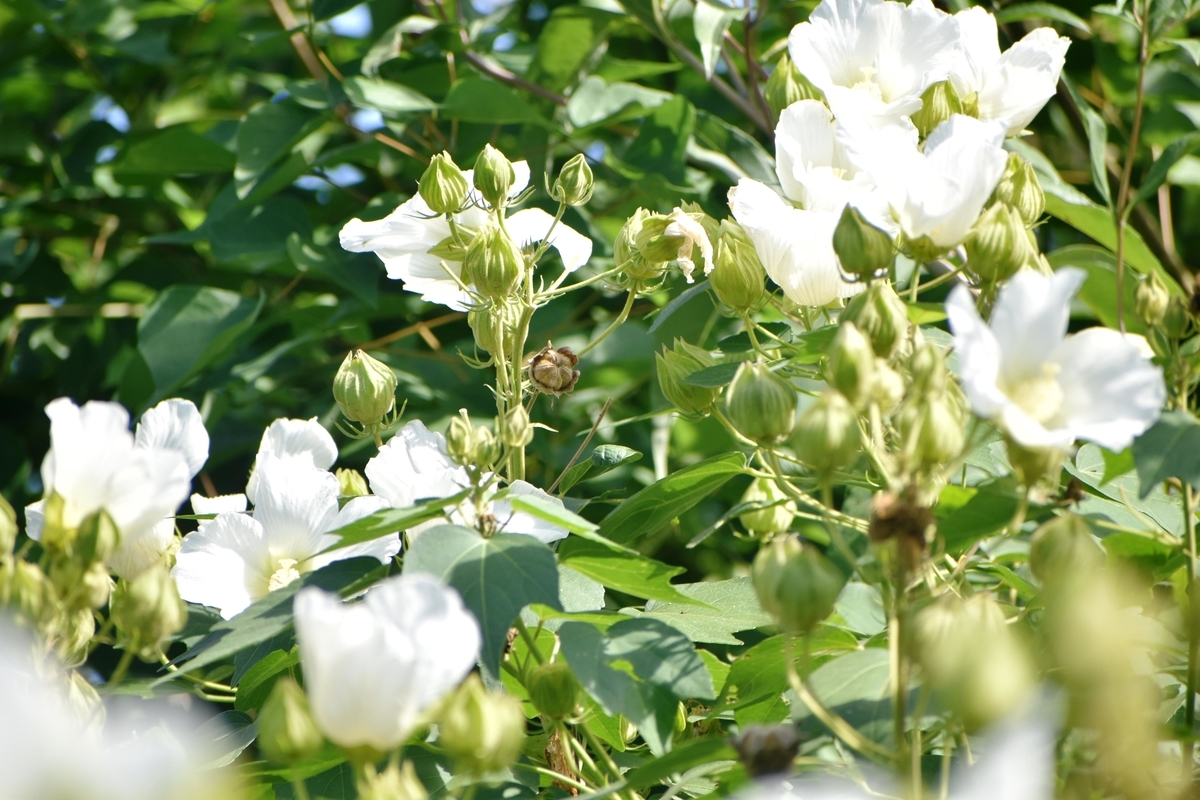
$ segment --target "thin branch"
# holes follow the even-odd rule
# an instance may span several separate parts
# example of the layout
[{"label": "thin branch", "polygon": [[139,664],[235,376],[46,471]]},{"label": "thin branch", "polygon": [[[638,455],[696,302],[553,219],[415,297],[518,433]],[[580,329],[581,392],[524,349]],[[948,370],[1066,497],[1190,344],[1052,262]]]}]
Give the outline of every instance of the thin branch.
[{"label": "thin branch", "polygon": [[550,101],[559,106],[565,106],[568,101],[566,97],[529,81],[494,63],[472,50],[466,50],[464,55],[468,62],[485,74],[501,82],[526,91]]}]

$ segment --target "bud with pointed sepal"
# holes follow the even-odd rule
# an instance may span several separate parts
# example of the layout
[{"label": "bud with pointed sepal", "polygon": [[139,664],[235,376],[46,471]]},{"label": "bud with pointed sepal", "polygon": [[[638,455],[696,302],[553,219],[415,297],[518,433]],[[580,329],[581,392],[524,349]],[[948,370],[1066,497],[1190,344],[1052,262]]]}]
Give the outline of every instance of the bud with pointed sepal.
[{"label": "bud with pointed sepal", "polygon": [[555,200],[569,206],[581,206],[586,204],[591,198],[594,188],[594,176],[585,156],[581,153],[569,159],[560,171],[559,175],[554,184],[551,195]]},{"label": "bud with pointed sepal", "polygon": [[796,507],[787,497],[773,478],[758,477],[753,480],[741,499],[741,503],[756,503],[760,505],[758,509],[740,514],[739,519],[748,531],[755,536],[765,538],[788,530],[794,518]]},{"label": "bud with pointed sepal", "polygon": [[963,104],[950,81],[946,80],[930,85],[921,96],[922,106],[911,118],[921,137],[926,137],[943,122],[947,121],[952,115],[964,113]]},{"label": "bud with pointed sepal", "polygon": [[1092,529],[1084,518],[1069,513],[1052,519],[1041,526],[1034,532],[1031,542],[1029,565],[1035,576],[1044,581],[1062,581],[1087,575],[1103,567],[1105,562],[1105,552],[1094,539]]},{"label": "bud with pointed sepal", "polygon": [[536,709],[550,720],[562,720],[574,714],[578,700],[580,687],[568,664],[561,660],[539,665],[530,671],[526,683],[526,687],[531,701]]},{"label": "bud with pointed sepal", "polygon": [[[669,259],[654,261],[648,260],[637,245],[643,229],[651,218],[659,216],[643,208],[639,208],[627,220],[619,232],[614,243],[614,263],[631,282],[644,284],[654,280],[664,273]],[[665,230],[665,223],[660,226]]]},{"label": "bud with pointed sepal", "polygon": [[855,296],[841,313],[839,320],[852,322],[869,338],[876,355],[888,360],[896,353],[908,332],[910,324],[907,315],[907,307],[887,281],[879,280],[873,282],[867,290]]},{"label": "bud with pointed sepal", "polygon": [[843,209],[833,235],[833,248],[844,271],[865,278],[869,278],[889,269],[894,261],[894,251],[891,237],[884,231],[868,222],[858,210],[848,203]]},{"label": "bud with pointed sepal", "polygon": [[738,315],[753,313],[761,307],[767,298],[765,287],[765,271],[757,252],[736,223],[722,221],[715,253],[713,270],[708,274],[710,285],[720,302]]},{"label": "bud with pointed sepal", "polygon": [[1135,293],[1135,308],[1137,316],[1149,328],[1157,327],[1166,317],[1171,298],[1169,291],[1157,273],[1152,272],[1139,281]]},{"label": "bud with pointed sepal", "polygon": [[503,301],[512,296],[524,277],[526,265],[524,256],[520,248],[499,226],[491,225],[479,233],[468,248],[464,260],[464,275],[480,295],[494,301]]},{"label": "bud with pointed sepal", "polygon": [[491,355],[502,353],[507,357],[511,357],[521,313],[519,306],[515,303],[499,302],[486,307],[474,307],[468,313],[468,323],[472,330],[477,346]]},{"label": "bud with pointed sepal", "polygon": [[507,203],[508,198],[516,179],[515,171],[511,162],[499,151],[487,143],[475,162],[473,180],[475,188],[483,199],[492,207],[500,207]]},{"label": "bud with pointed sepal", "polygon": [[855,407],[861,409],[870,401],[874,378],[875,354],[870,343],[853,322],[845,321],[840,324],[830,349],[824,372],[826,381],[845,396]]},{"label": "bud with pointed sepal", "polygon": [[472,674],[445,703],[438,717],[439,741],[465,771],[478,775],[509,767],[520,755],[525,737],[525,717],[519,702],[510,695],[487,691],[477,675]]},{"label": "bud with pointed sepal", "polygon": [[797,392],[790,382],[774,373],[765,365],[752,362],[743,362],[726,392],[725,407],[729,420],[737,431],[751,441],[767,446],[778,444],[790,435],[794,427],[797,402]]},{"label": "bud with pointed sepal", "polygon": [[761,605],[785,631],[807,634],[832,613],[838,596],[845,583],[845,577],[826,557],[813,547],[804,545],[797,539],[789,536],[772,541],[761,548],[752,565],[752,581]]},{"label": "bud with pointed sepal", "polygon": [[401,767],[392,761],[382,772],[377,772],[374,765],[367,764],[356,783],[357,796],[359,800],[428,800],[428,793],[418,777],[411,761],[406,760]]},{"label": "bud with pointed sepal", "polygon": [[454,214],[464,206],[469,189],[466,176],[453,161],[449,154],[443,152],[434,156],[421,178],[418,189],[421,197],[433,212],[440,214]]},{"label": "bud with pointed sepal", "polygon": [[1027,226],[1032,226],[1040,219],[1045,209],[1045,196],[1032,164],[1016,153],[1010,153],[1005,173],[994,192],[995,200],[1014,206]]},{"label": "bud with pointed sepal", "polygon": [[697,372],[716,365],[716,361],[708,351],[690,344],[681,339],[676,339],[672,349],[664,348],[662,354],[656,354],[656,363],[659,384],[664,396],[685,415],[696,417],[706,416],[711,411],[720,389],[695,386],[684,382],[688,377]]},{"label": "bud with pointed sepal", "polygon": [[507,411],[501,421],[500,428],[501,432],[500,439],[503,445],[513,448],[522,448],[526,446],[532,441],[534,434],[534,427],[524,406],[519,404]]},{"label": "bud with pointed sepal", "polygon": [[390,367],[361,350],[355,350],[349,353],[335,376],[333,387],[333,393],[342,413],[347,419],[367,427],[378,426],[395,407],[395,394],[398,384],[398,378]]},{"label": "bud with pointed sepal", "polygon": [[950,391],[915,396],[897,415],[896,424],[903,444],[902,449],[912,466],[924,468],[937,468],[954,460],[961,453],[964,441],[965,410]]},{"label": "bud with pointed sepal", "polygon": [[187,607],[180,598],[175,582],[165,564],[159,564],[148,569],[132,580],[121,580],[112,594],[110,605],[110,615],[117,628],[126,647],[135,650],[140,657],[149,660],[155,657],[168,639],[182,628],[187,618]]},{"label": "bud with pointed sepal", "polygon": [[355,469],[349,468],[338,468],[335,473],[339,483],[339,494],[343,497],[350,497],[365,496],[370,494],[368,483],[362,473]]},{"label": "bud with pointed sepal", "polygon": [[286,675],[276,681],[257,718],[258,732],[258,746],[267,760],[275,764],[286,765],[316,755],[323,745],[325,740],[312,715],[307,695],[292,677]]},{"label": "bud with pointed sepal", "polygon": [[798,458],[818,471],[824,473],[853,464],[861,446],[861,435],[856,414],[852,405],[843,395],[835,391],[825,391],[800,416],[791,442]]},{"label": "bud with pointed sepal", "polygon": [[1016,209],[1006,203],[1000,202],[992,205],[979,217],[963,243],[967,256],[967,267],[982,279],[995,282],[1004,281],[1032,260],[1037,253],[1031,244],[1024,221]]},{"label": "bud with pointed sepal", "polygon": [[805,78],[794,65],[785,51],[769,76],[764,87],[765,99],[776,121],[783,109],[797,102],[808,99],[823,100],[822,93]]}]

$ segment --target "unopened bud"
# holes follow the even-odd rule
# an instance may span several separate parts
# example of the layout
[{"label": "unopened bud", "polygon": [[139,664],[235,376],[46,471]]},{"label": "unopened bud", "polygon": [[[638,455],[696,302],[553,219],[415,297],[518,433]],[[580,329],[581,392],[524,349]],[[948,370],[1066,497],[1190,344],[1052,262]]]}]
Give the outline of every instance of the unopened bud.
[{"label": "unopened bud", "polygon": [[755,510],[745,512],[738,517],[750,534],[763,538],[788,530],[794,518],[796,508],[774,479],[758,477],[753,480],[742,497],[741,503],[758,503],[761,507]]},{"label": "unopened bud", "polygon": [[726,392],[725,405],[727,414],[735,429],[748,439],[762,445],[776,444],[787,438],[793,430],[797,403],[797,392],[790,382],[774,373],[765,365],[752,362],[743,362]]},{"label": "unopened bud", "polygon": [[182,628],[187,618],[187,608],[179,596],[174,579],[165,565],[155,565],[131,581],[121,580],[112,594],[110,615],[128,648],[135,649],[143,658],[151,658],[158,653],[163,643]]},{"label": "unopened bud", "polygon": [[1168,303],[1166,313],[1162,321],[1163,332],[1171,339],[1182,339],[1186,337],[1191,327],[1191,320],[1187,302],[1181,297],[1177,295],[1172,295]]},{"label": "unopened bud", "polygon": [[1051,581],[1061,582],[1074,578],[1085,577],[1104,565],[1106,555],[1093,538],[1092,530],[1085,519],[1074,514],[1064,514],[1045,523],[1036,530],[1031,541],[1029,563],[1034,575],[1044,582]]},{"label": "unopened bud", "polygon": [[962,408],[947,391],[942,393],[915,396],[897,416],[896,424],[903,442],[903,450],[912,465],[927,468],[936,468],[953,460],[960,454],[964,443],[964,413]]},{"label": "unopened bud", "polygon": [[333,393],[340,410],[347,419],[365,426],[379,426],[395,406],[395,394],[398,384],[398,380],[393,370],[387,365],[363,351],[356,349],[348,354],[334,378]]},{"label": "unopened bud", "polygon": [[910,364],[913,381],[913,391],[920,394],[941,393],[946,389],[949,379],[943,351],[932,343],[926,342],[918,346],[913,354]]},{"label": "unopened bud", "polygon": [[664,348],[662,354],[655,354],[659,384],[664,396],[685,415],[696,417],[704,416],[709,413],[719,393],[719,389],[694,386],[684,382],[690,376],[716,364],[716,360],[704,349],[690,344],[681,339],[676,339],[672,349]]},{"label": "unopened bud", "polygon": [[578,154],[566,162],[560,171],[559,175],[555,182],[551,196],[557,201],[569,206],[580,206],[586,204],[591,198],[594,187],[594,176],[584,154]]},{"label": "unopened bud", "polygon": [[575,369],[579,359],[569,347],[562,347],[555,350],[550,343],[530,360],[530,381],[537,390],[543,393],[558,396],[573,390],[580,376],[579,370]]},{"label": "unopened bud", "polygon": [[501,422],[500,428],[501,432],[500,440],[503,445],[513,448],[521,448],[526,446],[532,441],[534,434],[534,428],[523,405],[518,404],[507,412]]},{"label": "unopened bud", "polygon": [[1047,477],[1058,476],[1066,454],[1061,450],[1054,448],[1040,448],[1026,447],[1006,436],[1006,446],[1008,458],[1024,486],[1030,487]]},{"label": "unopened bud", "polygon": [[0,495],[0,556],[12,552],[18,532],[17,520],[15,511],[5,498]]},{"label": "unopened bud", "polygon": [[479,294],[494,301],[501,301],[510,297],[519,285],[525,273],[525,259],[519,246],[499,227],[494,225],[486,228],[477,235],[467,250],[464,260],[464,276]]},{"label": "unopened bud", "polygon": [[468,465],[472,463],[472,458],[475,447],[475,436],[476,430],[470,420],[466,409],[460,409],[459,415],[451,419],[446,433],[447,453],[452,460],[461,465]]},{"label": "unopened bud", "polygon": [[720,302],[738,314],[746,314],[757,310],[765,300],[765,271],[753,244],[722,222],[722,231],[715,250],[714,267],[709,276],[710,285]]},{"label": "unopened bud", "polygon": [[473,446],[471,451],[469,463],[485,470],[491,467],[501,455],[502,449],[501,443],[490,428],[480,426],[475,429],[473,436]]},{"label": "unopened bud", "polygon": [[645,283],[660,277],[665,270],[669,259],[649,262],[638,247],[637,242],[647,221],[655,215],[643,208],[639,208],[626,222],[618,234],[614,243],[614,261],[617,268],[621,270],[628,279],[637,283]]},{"label": "unopened bud", "polygon": [[56,610],[56,592],[50,580],[36,564],[20,558],[0,560],[0,609],[14,616],[17,623],[27,627],[38,627],[40,622]]},{"label": "unopened bud", "polygon": [[995,203],[980,215],[964,241],[968,266],[976,275],[991,281],[1004,281],[1032,260],[1036,252],[1031,245],[1024,221],[1016,209],[1004,203]]},{"label": "unopened bud", "polygon": [[995,190],[994,196],[996,200],[1013,206],[1019,213],[1026,226],[1032,226],[1041,218],[1045,208],[1045,196],[1032,164],[1017,154],[1011,152],[1006,170]]},{"label": "unopened bud", "polygon": [[911,118],[921,137],[925,138],[943,122],[949,120],[951,116],[963,113],[963,105],[955,89],[948,79],[929,86],[921,96],[922,106]]},{"label": "unopened bud", "polygon": [[113,521],[106,511],[102,510],[86,518],[80,525],[77,537],[75,555],[84,563],[101,562],[109,558],[115,551],[120,542],[120,533]]},{"label": "unopened bud", "polygon": [[907,334],[910,325],[905,304],[887,281],[878,280],[873,282],[867,290],[855,296],[841,313],[840,320],[853,322],[869,339],[876,354],[881,358],[890,359],[895,353]]},{"label": "unopened bud", "polygon": [[892,414],[899,406],[904,396],[906,387],[903,376],[895,370],[884,360],[876,357],[873,373],[870,396],[871,401],[878,405],[881,413],[885,416]]},{"label": "unopened bud", "polygon": [[569,666],[566,662],[560,660],[542,664],[533,669],[529,674],[526,686],[530,699],[536,709],[550,720],[560,720],[571,716],[575,711],[580,687]]},{"label": "unopened bud", "polygon": [[324,738],[312,716],[309,701],[303,689],[289,676],[283,676],[276,681],[257,718],[258,732],[257,743],[264,756],[273,764],[288,765],[317,754],[324,743]]},{"label": "unopened bud", "polygon": [[70,668],[80,666],[86,661],[92,639],[95,634],[95,614],[92,608],[81,608],[74,610],[69,610],[58,615],[59,624],[55,633],[54,651],[64,666]]},{"label": "unopened bud", "polygon": [[1137,283],[1135,294],[1135,307],[1138,317],[1149,328],[1157,327],[1166,317],[1171,297],[1167,288],[1156,272],[1152,272]]},{"label": "unopened bud", "polygon": [[774,725],[751,724],[742,728],[740,734],[732,743],[748,775],[752,778],[768,775],[790,772],[801,743],[800,737],[794,725],[789,723]]},{"label": "unopened bud", "polygon": [[432,211],[437,214],[452,214],[460,210],[465,202],[469,188],[465,175],[448,154],[444,153],[434,155],[419,182],[419,194]]},{"label": "unopened bud", "polygon": [[508,767],[520,756],[525,736],[525,717],[519,702],[510,695],[487,691],[477,675],[472,674],[448,700],[442,709],[438,722],[440,743],[466,771],[479,775]]},{"label": "unopened bud", "polygon": [[652,263],[668,262],[676,260],[680,250],[687,243],[687,237],[671,229],[672,218],[659,214],[649,214],[644,219],[635,239],[635,245],[645,261]]},{"label": "unopened bud", "polygon": [[777,119],[783,109],[797,102],[808,99],[822,99],[821,92],[806,79],[792,63],[785,51],[768,78],[764,88],[765,99],[773,115]]},{"label": "unopened bud", "polygon": [[843,209],[833,235],[833,248],[845,272],[867,278],[871,277],[890,268],[894,260],[894,252],[891,237],[884,231],[868,222],[859,211],[848,203]]},{"label": "unopened bud", "polygon": [[344,497],[350,497],[365,496],[370,494],[369,486],[363,474],[356,469],[346,468],[338,468],[335,473],[339,483],[339,494]]},{"label": "unopened bud", "polygon": [[826,381],[845,396],[857,408],[863,408],[869,402],[874,381],[874,369],[876,358],[870,343],[852,322],[847,321],[840,324],[830,349],[825,368]]},{"label": "unopened bud", "polygon": [[852,464],[857,457],[861,444],[861,434],[856,413],[848,400],[838,392],[827,391],[820,395],[800,416],[791,442],[799,460],[821,472],[827,472]]},{"label": "unopened bud", "polygon": [[774,540],[761,548],[752,565],[752,581],[761,605],[786,632],[808,633],[832,613],[835,603],[845,582],[844,576],[826,557],[813,547],[803,545],[794,536]]},{"label": "unopened bud", "polygon": [[363,774],[358,780],[356,788],[358,800],[427,800],[429,794],[418,777],[412,762],[406,760],[401,767],[391,762],[383,772],[376,772],[373,766],[368,765]]},{"label": "unopened bud", "polygon": [[500,302],[486,307],[472,308],[468,313],[468,323],[472,330],[477,346],[488,353],[495,355],[502,353],[507,357],[511,357],[516,335],[516,329],[519,323],[520,311],[518,306],[512,303]]},{"label": "unopened bud", "polygon": [[475,188],[486,202],[493,207],[501,206],[506,203],[516,178],[512,163],[499,151],[487,143],[475,162],[473,180]]}]

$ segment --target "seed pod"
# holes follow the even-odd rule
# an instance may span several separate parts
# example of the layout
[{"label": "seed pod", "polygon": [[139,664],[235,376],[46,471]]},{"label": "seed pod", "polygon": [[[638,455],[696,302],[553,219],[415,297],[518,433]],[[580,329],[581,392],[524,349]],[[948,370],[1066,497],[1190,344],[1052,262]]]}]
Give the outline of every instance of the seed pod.
[{"label": "seed pod", "polygon": [[797,395],[795,388],[785,379],[771,372],[765,365],[751,362],[743,362],[726,392],[725,406],[728,417],[736,430],[748,439],[763,445],[778,444],[794,430]]},{"label": "seed pod", "polygon": [[487,143],[476,160],[473,177],[474,186],[484,200],[492,207],[499,207],[506,203],[516,178],[512,163],[499,151]]},{"label": "seed pod", "polygon": [[419,182],[419,194],[432,211],[437,214],[452,214],[461,209],[465,202],[469,187],[464,173],[455,164],[449,154],[442,152],[434,156]]},{"label": "seed pod", "polygon": [[580,376],[580,371],[573,368],[578,364],[579,359],[569,347],[562,347],[555,350],[550,343],[530,360],[530,381],[538,391],[555,396],[572,391]]},{"label": "seed pod", "polygon": [[349,353],[334,378],[333,394],[343,415],[349,420],[368,426],[379,425],[395,406],[395,394],[398,384],[398,378],[390,367],[361,350],[356,349]]}]

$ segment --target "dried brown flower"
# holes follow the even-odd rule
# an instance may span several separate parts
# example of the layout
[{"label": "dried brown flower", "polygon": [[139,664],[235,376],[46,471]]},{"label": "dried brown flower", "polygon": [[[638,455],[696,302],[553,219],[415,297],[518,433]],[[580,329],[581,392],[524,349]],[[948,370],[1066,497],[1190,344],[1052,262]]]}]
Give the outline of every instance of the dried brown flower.
[{"label": "dried brown flower", "polygon": [[578,363],[579,359],[569,347],[553,348],[553,344],[549,344],[529,360],[530,379],[535,388],[542,393],[558,396],[573,390],[580,376],[580,372],[574,368]]}]

